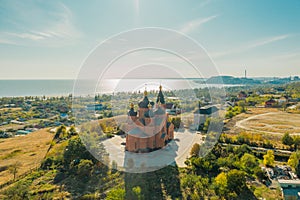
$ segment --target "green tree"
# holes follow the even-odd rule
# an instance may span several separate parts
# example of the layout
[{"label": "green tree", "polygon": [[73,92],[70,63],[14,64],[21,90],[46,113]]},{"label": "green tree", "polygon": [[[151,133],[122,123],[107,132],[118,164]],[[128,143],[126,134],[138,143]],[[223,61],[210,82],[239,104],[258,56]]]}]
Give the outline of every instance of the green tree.
[{"label": "green tree", "polygon": [[260,167],[258,167],[254,169],[254,173],[257,178],[261,181],[264,179],[267,179],[267,177],[265,173],[264,173]]},{"label": "green tree", "polygon": [[133,187],[132,190],[135,195],[136,196],[138,200],[142,200],[143,199],[143,195],[141,193],[141,187],[137,186],[135,187]]},{"label": "green tree", "polygon": [[264,159],[263,162],[265,166],[273,167],[274,165],[275,160],[274,151],[272,150],[268,150],[266,155],[263,156]]},{"label": "green tree", "polygon": [[78,165],[77,172],[79,176],[79,177],[83,178],[87,178],[90,177],[93,167],[93,162],[91,160],[87,160],[83,159],[83,161],[82,159]]},{"label": "green tree", "polygon": [[225,118],[229,119],[233,117],[234,117],[234,112],[233,114],[232,110],[228,110],[225,115]]},{"label": "green tree", "polygon": [[69,130],[68,133],[70,135],[76,135],[77,133],[76,129],[74,125],[72,125]]},{"label": "green tree", "polygon": [[243,170],[248,173],[253,173],[255,168],[259,166],[259,164],[255,156],[251,154],[247,153],[246,153],[242,156],[241,161],[241,165]]},{"label": "green tree", "polygon": [[294,139],[294,146],[295,150],[298,150],[300,146],[300,137],[298,136],[297,135]]},{"label": "green tree", "polygon": [[247,187],[246,184],[246,180],[245,173],[241,171],[234,169],[232,170],[230,170],[227,175],[227,182],[228,188],[230,192],[234,192],[238,195]]},{"label": "green tree", "polygon": [[181,118],[179,117],[174,117],[171,119],[171,123],[173,123],[175,129],[179,129],[181,124]]},{"label": "green tree", "polygon": [[72,162],[76,160],[85,159],[91,160],[95,159],[93,157],[87,150],[83,144],[78,136],[69,140],[68,145],[64,151],[63,160],[65,167],[69,168],[71,163]]},{"label": "green tree", "polygon": [[215,179],[213,185],[217,195],[219,195],[221,197],[226,197],[228,195],[229,191],[228,192],[227,178],[226,174],[223,172],[221,172]]},{"label": "green tree", "polygon": [[288,165],[289,165],[295,169],[296,169],[299,163],[300,155],[300,151],[296,151],[298,152],[293,152],[290,156],[288,161]]},{"label": "green tree", "polygon": [[65,125],[61,125],[61,126],[57,128],[54,139],[60,139],[58,138],[62,139],[66,138],[68,135],[67,130]]},{"label": "green tree", "polygon": [[234,153],[240,158],[241,157],[246,153],[251,153],[251,148],[246,144],[242,144],[242,145],[234,149]]},{"label": "green tree", "polygon": [[202,199],[209,194],[208,193],[209,182],[208,178],[203,178],[203,177],[192,174],[186,174],[185,176],[181,178],[181,187],[183,188],[185,196],[186,196],[185,199],[190,199],[195,200]]},{"label": "green tree", "polygon": [[294,142],[293,138],[288,134],[290,133],[285,133],[283,137],[282,138],[282,143],[285,145],[287,145],[291,147],[294,143]]},{"label": "green tree", "polygon": [[44,169],[50,169],[53,164],[53,160],[54,162],[53,157],[46,157],[48,158],[44,159],[41,165],[41,168]]},{"label": "green tree", "polygon": [[239,113],[242,113],[247,111],[245,102],[243,101],[239,101],[238,104],[238,109]]}]

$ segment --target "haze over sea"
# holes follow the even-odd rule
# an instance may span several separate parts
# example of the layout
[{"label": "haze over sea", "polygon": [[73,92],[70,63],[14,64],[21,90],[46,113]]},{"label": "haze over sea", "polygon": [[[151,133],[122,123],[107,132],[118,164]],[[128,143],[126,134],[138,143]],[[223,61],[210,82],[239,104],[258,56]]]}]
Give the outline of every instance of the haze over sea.
[{"label": "haze over sea", "polygon": [[[73,89],[75,81],[70,79],[68,80],[0,80],[0,97],[23,96],[64,96],[73,93]],[[208,85],[200,84],[195,82],[196,79],[183,80],[177,79],[166,79],[160,80],[148,79],[122,80],[122,81],[114,79],[114,80],[103,81],[102,83],[99,83],[99,87],[95,88],[95,84],[86,84],[80,87],[77,91],[83,94],[88,94],[84,91],[95,91],[98,93],[111,93],[115,91],[132,91],[143,90],[146,86],[148,90],[154,89],[158,89],[157,85],[162,84],[168,90],[182,89],[201,88],[205,87]],[[219,87],[222,85],[214,85],[213,86]],[[88,93],[92,94],[95,92],[90,92]],[[232,86],[231,84],[226,86]]]}]

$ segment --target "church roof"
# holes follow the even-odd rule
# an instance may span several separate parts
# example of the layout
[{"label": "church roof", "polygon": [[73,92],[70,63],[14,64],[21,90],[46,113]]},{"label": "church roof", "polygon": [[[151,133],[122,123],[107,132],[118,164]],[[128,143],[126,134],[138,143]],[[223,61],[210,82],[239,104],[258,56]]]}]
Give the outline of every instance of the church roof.
[{"label": "church roof", "polygon": [[160,103],[159,102],[162,104],[165,104],[165,101],[164,96],[162,92],[162,86],[160,86],[159,89],[159,93],[158,94],[156,103]]},{"label": "church roof", "polygon": [[165,110],[159,106],[156,111],[153,112],[157,115],[160,115],[165,114]]},{"label": "church roof", "polygon": [[128,132],[129,135],[141,137],[149,137],[147,134],[137,127],[133,129]]},{"label": "church roof", "polygon": [[152,110],[149,110],[144,113],[144,117],[149,118],[153,117],[154,115],[154,114]]},{"label": "church roof", "polygon": [[141,108],[148,108],[149,100],[147,96],[144,96],[144,99],[140,102],[139,102],[138,106]]},{"label": "church roof", "polygon": [[131,108],[128,113],[128,116],[137,116],[137,112],[134,111],[134,108]]},{"label": "church roof", "polygon": [[201,109],[196,109],[198,110],[193,113],[195,114],[202,114],[209,115],[213,113],[218,111],[218,108],[215,106],[206,106],[204,107],[199,108]]},{"label": "church roof", "polygon": [[164,118],[155,117],[154,119],[154,123],[156,126],[160,126],[162,123],[164,119]]}]

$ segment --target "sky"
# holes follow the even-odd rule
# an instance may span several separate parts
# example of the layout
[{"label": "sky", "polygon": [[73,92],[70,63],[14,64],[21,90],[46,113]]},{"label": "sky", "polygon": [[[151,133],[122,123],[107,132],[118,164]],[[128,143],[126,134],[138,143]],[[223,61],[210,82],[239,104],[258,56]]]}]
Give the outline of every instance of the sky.
[{"label": "sky", "polygon": [[273,0],[246,0],[242,1],[234,0],[188,0],[184,1],[172,0],[95,0],[86,1],[72,0],[59,1],[53,0],[49,1],[35,0],[20,1],[14,0],[0,0],[0,79],[72,79],[76,78],[84,61],[97,45],[108,38],[121,32],[137,28],[150,27],[158,27],[170,29],[180,32],[192,38],[202,46],[216,65],[221,75],[243,76],[245,68],[249,77],[281,76],[300,75],[300,0],[281,1]]}]

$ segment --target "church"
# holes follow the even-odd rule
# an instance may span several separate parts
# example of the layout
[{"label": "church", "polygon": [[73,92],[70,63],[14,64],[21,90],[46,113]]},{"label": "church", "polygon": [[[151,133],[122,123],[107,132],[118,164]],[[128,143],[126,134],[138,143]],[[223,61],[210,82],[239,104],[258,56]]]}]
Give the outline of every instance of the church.
[{"label": "church", "polygon": [[174,125],[168,121],[168,115],[166,112],[166,105],[164,96],[162,92],[162,86],[159,87],[159,92],[157,97],[156,104],[148,99],[147,95],[148,95],[147,91],[144,92],[144,97],[142,101],[138,103],[138,109],[136,112],[134,109],[134,105],[135,104],[131,103],[127,121],[126,130],[126,145],[125,150],[131,152],[144,153],[153,151],[159,149],[163,147],[170,141],[174,138]]}]

